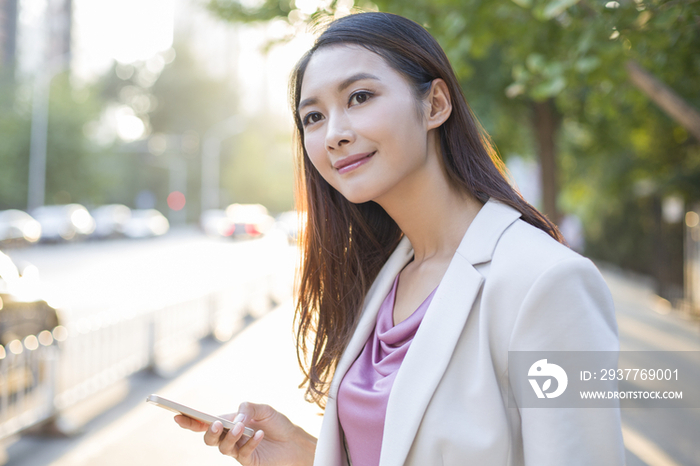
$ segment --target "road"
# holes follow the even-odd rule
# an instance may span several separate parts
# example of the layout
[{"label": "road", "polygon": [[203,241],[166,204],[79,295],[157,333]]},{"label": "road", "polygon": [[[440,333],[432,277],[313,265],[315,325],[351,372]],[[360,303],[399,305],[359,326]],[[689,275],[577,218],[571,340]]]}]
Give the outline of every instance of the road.
[{"label": "road", "polygon": [[[168,414],[143,402],[148,393],[156,393],[189,403],[203,410],[217,413],[234,409],[241,400],[269,402],[312,433],[317,433],[320,425],[318,410],[304,402],[297,385],[301,381],[293,349],[291,302],[287,302],[270,313],[261,317],[224,345],[209,341],[202,342],[200,356],[167,379],[148,373],[139,373],[102,396],[69,414],[83,426],[83,433],[69,438],[24,436],[8,447],[10,466],[61,466],[147,464],[189,465],[194,464],[232,464],[202,445],[201,438],[182,431],[173,424]],[[275,242],[227,242],[210,239],[189,230],[157,240],[147,241],[51,245],[9,251],[13,259],[30,261],[38,266],[44,279],[55,286],[73,308],[70,318],[81,318],[96,308],[120,307],[145,301],[184,296],[202,287],[222,285],[202,279],[212,271],[245,275],[251,268],[264,263]],[[700,351],[700,323],[670,309],[654,295],[647,281],[608,267],[600,266],[615,301],[622,351]],[[700,466],[700,409],[665,409],[632,408],[621,410],[628,466]],[[678,353],[657,353],[655,362],[666,367],[688,365]]]},{"label": "road", "polygon": [[249,240],[231,240],[227,238],[210,238],[193,229],[179,229],[161,237],[135,240],[121,239],[105,241],[88,241],[65,244],[41,244],[30,247],[5,250],[21,269],[27,263],[36,265],[49,296],[64,309],[65,319],[75,320],[112,309],[144,309],[156,307],[172,302],[180,302],[225,286],[227,282],[257,275],[262,269],[273,267],[283,257],[288,261],[294,252],[280,235],[273,234],[261,239]]}]

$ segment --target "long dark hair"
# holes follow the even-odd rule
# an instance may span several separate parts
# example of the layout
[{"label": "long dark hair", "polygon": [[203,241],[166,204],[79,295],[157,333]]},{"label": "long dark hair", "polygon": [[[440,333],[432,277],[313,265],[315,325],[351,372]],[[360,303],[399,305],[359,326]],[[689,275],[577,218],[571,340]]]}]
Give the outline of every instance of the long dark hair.
[{"label": "long dark hair", "polygon": [[297,355],[305,377],[302,386],[308,383],[306,398],[324,408],[330,382],[337,363],[352,335],[362,308],[365,295],[380,270],[402,237],[402,232],[392,218],[375,202],[353,204],[327,183],[312,164],[304,147],[303,125],[298,110],[302,82],[307,65],[315,52],[324,47],[339,44],[359,45],[379,55],[410,82],[417,98],[425,97],[433,80],[440,78],[447,84],[452,102],[452,113],[439,130],[442,160],[450,183],[462,192],[467,192],[483,203],[492,197],[521,211],[523,220],[541,229],[558,241],[564,242],[555,225],[522,198],[505,179],[505,168],[489,137],[469,108],[447,57],[437,41],[420,25],[403,17],[386,13],[371,12],[351,15],[332,22],[318,38],[312,48],[301,59],[292,74],[290,85],[290,99],[296,125],[296,208],[305,214],[300,241],[301,261],[297,277],[296,328]]}]

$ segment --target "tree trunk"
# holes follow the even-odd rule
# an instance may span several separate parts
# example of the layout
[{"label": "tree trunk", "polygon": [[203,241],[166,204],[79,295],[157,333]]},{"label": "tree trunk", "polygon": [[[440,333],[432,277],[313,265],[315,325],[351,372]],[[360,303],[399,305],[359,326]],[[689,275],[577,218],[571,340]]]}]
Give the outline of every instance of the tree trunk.
[{"label": "tree trunk", "polygon": [[556,134],[559,124],[559,118],[552,98],[542,102],[533,102],[533,122],[538,149],[541,171],[542,205],[544,214],[554,223],[558,225],[560,221],[559,213],[557,206],[558,189],[556,151]]},{"label": "tree trunk", "polygon": [[667,239],[664,234],[664,224],[662,212],[662,202],[659,194],[653,194],[651,200],[654,225],[652,236],[652,245],[653,249],[652,260],[653,275],[656,280],[656,291],[658,295],[666,299],[670,298],[669,291],[670,280],[669,265],[669,255],[666,247]]}]

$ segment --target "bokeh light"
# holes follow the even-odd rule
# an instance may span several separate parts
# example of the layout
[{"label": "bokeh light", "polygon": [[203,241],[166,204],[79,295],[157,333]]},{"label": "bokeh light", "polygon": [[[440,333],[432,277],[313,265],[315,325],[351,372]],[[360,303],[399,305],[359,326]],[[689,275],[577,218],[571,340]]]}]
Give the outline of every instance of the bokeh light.
[{"label": "bokeh light", "polygon": [[167,199],[167,203],[170,209],[177,211],[183,209],[186,203],[186,199],[184,194],[178,191],[173,191],[168,195]]}]

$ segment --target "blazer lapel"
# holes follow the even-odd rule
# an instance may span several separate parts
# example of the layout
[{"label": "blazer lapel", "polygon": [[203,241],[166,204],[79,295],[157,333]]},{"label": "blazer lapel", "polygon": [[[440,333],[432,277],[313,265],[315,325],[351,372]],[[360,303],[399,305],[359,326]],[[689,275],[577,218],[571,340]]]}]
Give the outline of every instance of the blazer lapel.
[{"label": "blazer lapel", "polygon": [[335,398],[342,378],[360,353],[375,326],[377,314],[382,303],[389,292],[396,276],[410,260],[413,254],[413,250],[407,237],[404,236],[401,240],[392,254],[382,268],[367,294],[362,313],[355,332],[337,365],[329,393],[330,397]]},{"label": "blazer lapel", "polygon": [[465,326],[471,310],[479,294],[484,278],[474,267],[477,263],[489,262],[497,242],[504,230],[520,216],[519,212],[500,202],[489,200],[481,209],[466,232],[434,296],[397,374],[388,402],[381,455],[380,466],[399,466],[404,464],[427,406],[446,369]]},{"label": "blazer lapel", "polygon": [[329,391],[329,396],[319,437],[324,441],[319,441],[315,454],[314,465],[323,466],[348,464],[342,460],[344,448],[337,410],[337,395],[340,383],[347,372],[361,351],[375,326],[377,313],[381,304],[390,290],[395,277],[409,261],[413,254],[413,250],[407,237],[404,236],[380,271],[367,294],[360,319],[355,332],[337,365]]},{"label": "blazer lapel", "polygon": [[480,290],[483,278],[462,256],[455,255],[435,294],[397,374],[388,402],[380,464],[382,466],[396,466],[403,465],[431,397],[448,365],[455,347],[464,327],[471,308]]}]

